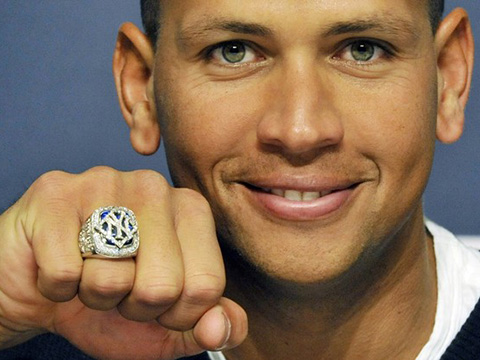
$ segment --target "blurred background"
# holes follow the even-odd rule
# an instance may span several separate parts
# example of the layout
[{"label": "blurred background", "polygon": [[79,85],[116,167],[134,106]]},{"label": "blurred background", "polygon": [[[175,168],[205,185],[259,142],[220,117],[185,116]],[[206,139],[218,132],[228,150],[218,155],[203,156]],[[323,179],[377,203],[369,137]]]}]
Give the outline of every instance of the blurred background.
[{"label": "blurred background", "polygon": [[[3,49],[0,58],[0,209],[5,209],[17,199],[39,175],[49,170],[57,169],[78,173],[96,165],[107,165],[123,170],[149,168],[168,174],[163,151],[147,158],[135,153],[130,146],[128,130],[120,113],[111,72],[111,60],[118,27],[124,20],[140,24],[139,0],[1,0],[0,5],[0,43]],[[480,235],[480,75],[480,57],[478,55],[471,98],[467,111],[465,133],[458,143],[446,146],[438,144],[433,173],[424,200],[428,217],[461,235]],[[446,0],[447,11],[459,5],[470,12],[478,46],[480,39],[480,0]]]}]

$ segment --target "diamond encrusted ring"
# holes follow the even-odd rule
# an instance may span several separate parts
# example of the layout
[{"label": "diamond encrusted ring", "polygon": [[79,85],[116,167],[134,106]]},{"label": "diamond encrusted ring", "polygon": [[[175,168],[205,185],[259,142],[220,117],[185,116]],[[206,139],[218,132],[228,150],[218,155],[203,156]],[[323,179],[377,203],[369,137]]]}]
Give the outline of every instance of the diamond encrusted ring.
[{"label": "diamond encrusted ring", "polygon": [[138,226],[136,218],[132,211],[124,207],[109,206],[96,209],[83,225],[79,235],[79,245],[83,258],[92,257],[124,258],[136,256],[139,245],[139,237]]}]

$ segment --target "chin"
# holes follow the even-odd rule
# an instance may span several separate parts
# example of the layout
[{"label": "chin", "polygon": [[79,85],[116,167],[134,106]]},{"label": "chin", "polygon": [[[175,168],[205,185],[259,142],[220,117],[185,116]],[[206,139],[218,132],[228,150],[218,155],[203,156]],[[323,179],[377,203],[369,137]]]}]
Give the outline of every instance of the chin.
[{"label": "chin", "polygon": [[229,280],[234,280],[235,286],[239,284],[247,291],[263,290],[273,296],[310,299],[330,293],[335,293],[342,288],[349,287],[363,280],[366,264],[372,261],[367,261],[370,254],[360,251],[366,247],[358,246],[353,251],[338,248],[334,251],[326,252],[326,250],[312,249],[280,249],[265,251],[246,244],[242,245],[233,244],[227,241],[221,240],[222,248],[227,269]]}]

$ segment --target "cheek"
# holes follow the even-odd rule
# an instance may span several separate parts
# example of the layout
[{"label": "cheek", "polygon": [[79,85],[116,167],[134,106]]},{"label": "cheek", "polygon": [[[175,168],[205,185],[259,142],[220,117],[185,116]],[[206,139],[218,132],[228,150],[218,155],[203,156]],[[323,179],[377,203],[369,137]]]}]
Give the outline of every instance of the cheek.
[{"label": "cheek", "polygon": [[345,132],[350,138],[346,139],[345,143],[354,144],[355,150],[373,161],[378,170],[379,175],[373,210],[377,215],[377,226],[383,219],[387,222],[404,216],[421,205],[421,197],[428,180],[432,164],[435,142],[436,99],[435,92],[435,82],[428,83],[429,79],[419,79],[415,81],[411,77],[409,81],[403,79],[385,84],[379,84],[378,88],[363,92],[364,95],[357,99],[357,109],[351,112],[350,117],[358,119],[348,126],[352,127]]},{"label": "cheek", "polygon": [[432,160],[435,141],[436,104],[435,83],[432,79],[433,74],[429,77],[399,77],[388,82],[381,82],[359,92],[361,95],[344,109],[354,109],[345,117],[356,119],[352,122],[345,121],[347,125],[346,133],[349,141],[356,146],[356,150],[373,159],[380,169],[407,175],[418,168],[419,172],[424,172],[425,167],[429,167]]},{"label": "cheek", "polygon": [[255,117],[256,99],[248,89],[230,87],[220,83],[203,84],[191,87],[192,82],[184,81],[191,86],[185,87],[179,87],[180,81],[172,81],[170,86],[164,86],[161,92],[157,90],[157,105],[162,111],[160,115],[161,121],[162,134],[173,178],[179,178],[180,185],[192,187],[192,180],[184,181],[193,175],[197,184],[201,178],[202,183],[209,182],[216,165],[224,160],[245,155],[246,149],[251,149],[256,137],[254,122]]}]

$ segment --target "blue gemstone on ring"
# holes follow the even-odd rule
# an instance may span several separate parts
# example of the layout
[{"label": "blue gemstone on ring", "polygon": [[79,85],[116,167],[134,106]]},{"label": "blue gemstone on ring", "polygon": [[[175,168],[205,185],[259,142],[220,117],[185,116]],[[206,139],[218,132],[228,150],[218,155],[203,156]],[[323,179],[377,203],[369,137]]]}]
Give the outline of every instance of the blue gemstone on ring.
[{"label": "blue gemstone on ring", "polygon": [[118,254],[112,252],[117,251],[127,253],[133,253],[138,246],[138,233],[135,218],[132,212],[130,214],[128,209],[120,207],[110,207],[101,209],[97,214],[96,224],[94,224],[95,230],[99,233],[95,236],[99,236],[96,241],[102,242],[98,246],[105,246],[105,251],[116,258]]}]

